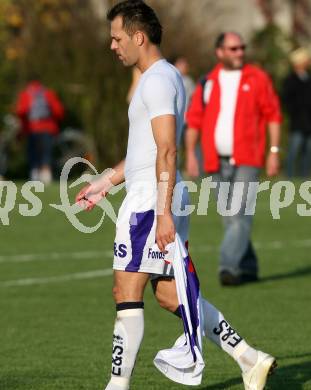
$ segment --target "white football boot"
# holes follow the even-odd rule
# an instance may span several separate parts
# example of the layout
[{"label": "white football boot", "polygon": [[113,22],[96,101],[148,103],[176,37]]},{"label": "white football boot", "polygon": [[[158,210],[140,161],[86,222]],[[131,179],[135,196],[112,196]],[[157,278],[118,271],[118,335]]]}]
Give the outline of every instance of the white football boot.
[{"label": "white football boot", "polygon": [[267,381],[268,376],[271,375],[277,366],[275,358],[263,352],[258,351],[258,355],[256,364],[252,368],[246,372],[242,374],[245,390],[263,390]]}]

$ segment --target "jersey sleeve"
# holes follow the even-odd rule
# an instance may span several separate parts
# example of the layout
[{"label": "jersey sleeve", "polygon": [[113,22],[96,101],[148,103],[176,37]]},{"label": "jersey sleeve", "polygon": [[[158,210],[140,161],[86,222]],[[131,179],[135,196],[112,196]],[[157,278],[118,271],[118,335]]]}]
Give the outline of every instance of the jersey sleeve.
[{"label": "jersey sleeve", "polygon": [[48,101],[52,111],[53,115],[56,120],[61,121],[64,117],[64,108],[60,100],[54,91],[50,90],[47,90],[46,93]]},{"label": "jersey sleeve", "polygon": [[23,117],[26,116],[30,108],[30,100],[28,94],[24,91],[20,93],[18,97],[15,109],[16,113],[19,117]]},{"label": "jersey sleeve", "polygon": [[282,116],[279,99],[274,89],[272,81],[268,75],[262,72],[259,87],[260,85],[259,101],[259,105],[262,113],[268,123],[274,122],[278,123],[282,123]]},{"label": "jersey sleeve", "polygon": [[150,120],[156,117],[164,115],[176,115],[175,109],[177,92],[171,80],[167,77],[161,74],[152,74],[147,77],[142,86],[141,94],[143,102],[147,109]]}]

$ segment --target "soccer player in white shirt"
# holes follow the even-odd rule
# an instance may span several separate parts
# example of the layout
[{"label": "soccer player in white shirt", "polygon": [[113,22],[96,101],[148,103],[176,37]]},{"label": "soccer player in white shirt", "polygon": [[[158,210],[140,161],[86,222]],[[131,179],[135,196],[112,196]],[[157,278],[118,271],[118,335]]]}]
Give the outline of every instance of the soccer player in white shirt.
[{"label": "soccer player in white shirt", "polygon": [[[126,0],[114,6],[108,13],[107,17],[111,24],[111,47],[125,66],[136,66],[142,74],[129,108],[129,135],[126,159],[116,166],[112,175],[104,176],[83,189],[77,196],[77,201],[89,210],[114,186],[126,181],[127,194],[119,212],[116,228],[116,238],[114,248],[114,287],[113,291],[117,312],[113,337],[112,367],[111,378],[105,390],[129,390],[131,376],[144,332],[144,308],[143,297],[146,284],[152,279],[155,295],[161,306],[179,316],[175,282],[171,270],[166,261],[169,255],[166,250],[167,246],[174,242],[176,230],[183,241],[187,241],[188,229],[188,218],[174,215],[173,210],[182,209],[187,202],[187,193],[185,189],[173,193],[175,183],[182,180],[176,168],[176,155],[182,132],[185,103],[185,93],[180,73],[162,57],[159,47],[161,42],[162,27],[154,11],[141,0]],[[246,389],[263,389],[268,374],[276,363],[274,358],[252,348],[234,330],[219,311],[207,301],[203,300],[204,331],[208,338],[214,342],[235,359],[241,368]]]}]

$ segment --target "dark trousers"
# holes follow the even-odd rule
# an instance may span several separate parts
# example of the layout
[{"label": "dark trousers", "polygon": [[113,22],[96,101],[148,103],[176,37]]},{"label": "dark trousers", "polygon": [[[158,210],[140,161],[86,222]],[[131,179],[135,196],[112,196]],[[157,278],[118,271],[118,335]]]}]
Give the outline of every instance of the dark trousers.
[{"label": "dark trousers", "polygon": [[51,166],[52,159],[53,137],[52,135],[46,132],[40,133],[33,133],[29,135],[28,140],[28,157],[30,170],[43,168],[41,167],[45,165]]},{"label": "dark trousers", "polygon": [[[289,140],[287,160],[287,174],[290,178],[295,176],[306,177],[310,176],[311,172],[311,136],[298,131],[294,131],[290,136]],[[298,159],[299,160],[299,164],[297,168]]]}]

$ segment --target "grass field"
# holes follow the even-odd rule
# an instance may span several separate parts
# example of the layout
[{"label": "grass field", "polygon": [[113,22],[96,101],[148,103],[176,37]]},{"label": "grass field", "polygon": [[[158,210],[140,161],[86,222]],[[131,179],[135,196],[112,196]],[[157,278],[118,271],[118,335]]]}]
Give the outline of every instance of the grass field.
[{"label": "grass field", "polygon": [[[60,203],[58,188],[55,184],[39,196],[43,203],[43,212],[37,217],[23,217],[19,215],[17,205],[10,215],[10,226],[1,226],[0,278],[0,390],[46,390],[50,389],[77,390],[102,390],[109,377],[114,306],[111,296],[112,278],[108,271],[111,267],[114,226],[109,220],[105,220],[101,229],[91,235],[83,234],[73,228],[62,213],[50,207],[49,203]],[[261,262],[261,283],[235,288],[220,288],[217,277],[218,247],[222,234],[221,223],[214,206],[210,206],[207,217],[193,216],[190,237],[190,248],[200,276],[203,294],[220,309],[231,323],[251,344],[278,357],[279,369],[269,382],[268,389],[311,390],[311,217],[297,217],[296,204],[281,211],[281,220],[273,220],[270,213],[268,192],[259,197],[253,235]],[[145,337],[137,363],[131,389],[136,390],[156,390],[185,388],[167,380],[154,367],[152,361],[158,350],[170,346],[182,330],[178,319],[158,308],[149,286],[145,298]],[[237,390],[243,388],[239,370],[234,361],[208,342],[205,346],[206,369],[200,390],[232,389]],[[84,221],[90,224],[97,222],[100,216],[100,210],[96,209],[89,215],[80,216]],[[120,202],[120,197],[113,202],[116,207]]]}]

